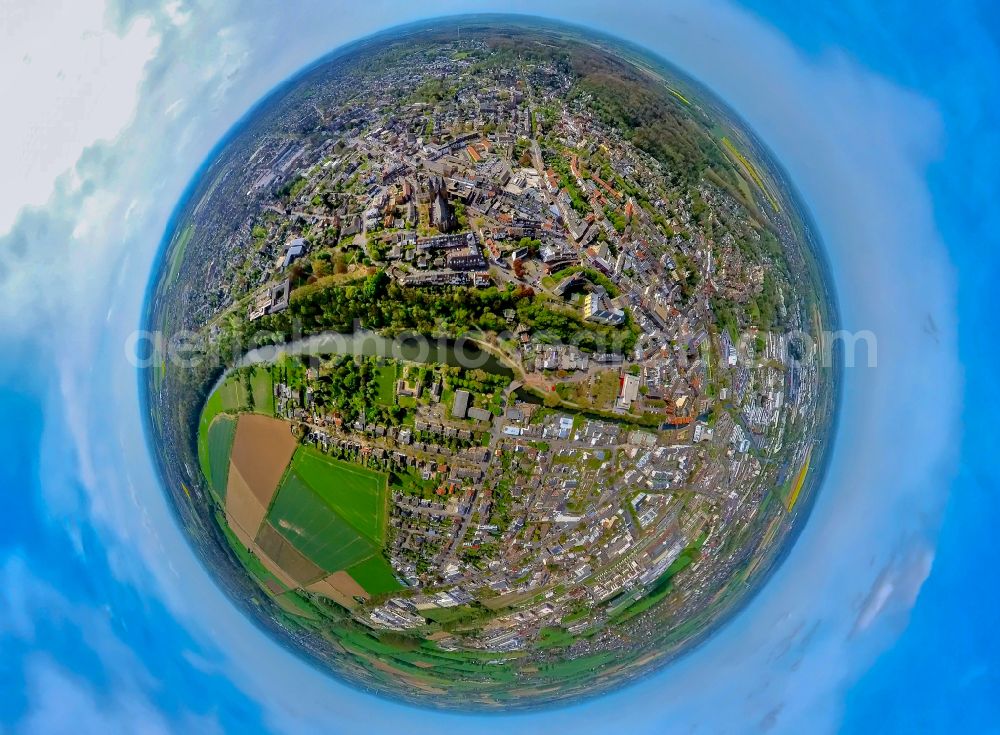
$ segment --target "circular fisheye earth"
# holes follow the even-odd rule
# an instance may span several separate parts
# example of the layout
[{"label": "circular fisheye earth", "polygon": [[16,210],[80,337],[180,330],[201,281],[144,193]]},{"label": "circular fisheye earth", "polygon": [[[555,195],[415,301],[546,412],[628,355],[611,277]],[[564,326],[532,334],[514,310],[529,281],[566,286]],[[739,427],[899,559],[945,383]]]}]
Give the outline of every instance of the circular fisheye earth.
[{"label": "circular fisheye earth", "polygon": [[669,662],[701,641],[751,597],[785,554],[809,513],[829,456],[838,390],[838,364],[825,335],[837,326],[834,295],[818,240],[782,169],[747,127],[704,87],[643,50],[572,26],[510,18],[465,17],[394,29],[338,50],[271,92],[218,146],[177,207],[149,291],[145,318],[154,346],[142,378],[151,446],[167,493],[194,548],[236,605],[289,648],[352,685],[419,705],[450,709],[513,709],[555,704],[613,689]]}]

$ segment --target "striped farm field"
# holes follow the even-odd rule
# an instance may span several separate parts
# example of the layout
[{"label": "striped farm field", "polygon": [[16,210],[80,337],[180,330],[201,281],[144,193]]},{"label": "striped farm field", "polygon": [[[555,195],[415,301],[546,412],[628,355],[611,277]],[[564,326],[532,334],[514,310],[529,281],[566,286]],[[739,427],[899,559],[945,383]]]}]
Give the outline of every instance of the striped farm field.
[{"label": "striped farm field", "polygon": [[329,572],[345,569],[372,556],[378,550],[375,542],[361,533],[343,517],[312,487],[293,469],[284,478],[268,515],[269,523],[297,550],[320,567]]},{"label": "striped farm field", "polygon": [[293,458],[268,514],[268,524],[302,555],[327,572],[344,572],[370,596],[402,588],[380,552],[385,534],[387,491],[385,474],[331,458],[310,447],[300,447]]},{"label": "striped farm field", "polygon": [[384,474],[357,465],[332,458],[310,447],[302,447],[296,453],[292,461],[291,469],[306,484],[331,508],[359,532],[380,547],[384,540],[387,510],[387,479]]},{"label": "striped farm field", "polygon": [[811,453],[811,448],[807,452],[803,463],[791,487],[791,491],[788,496],[786,502],[786,511],[791,512],[798,498],[805,481],[806,476],[810,465]]},{"label": "striped farm field", "polygon": [[228,415],[217,415],[209,427],[206,440],[208,465],[206,474],[211,488],[215,495],[222,500],[225,496],[230,461],[230,457],[236,430],[237,421]]}]

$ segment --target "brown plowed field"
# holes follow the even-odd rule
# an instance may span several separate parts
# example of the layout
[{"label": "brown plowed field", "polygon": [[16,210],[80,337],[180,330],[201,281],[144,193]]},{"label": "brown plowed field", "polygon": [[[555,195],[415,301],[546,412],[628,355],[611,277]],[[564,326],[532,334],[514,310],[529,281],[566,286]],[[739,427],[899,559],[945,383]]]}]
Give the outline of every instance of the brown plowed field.
[{"label": "brown plowed field", "polygon": [[334,586],[329,581],[327,577],[311,584],[307,587],[308,591],[324,596],[349,609],[354,609],[358,604],[352,597]]},{"label": "brown plowed field", "polygon": [[252,546],[258,530],[266,514],[267,508],[254,494],[235,465],[231,464],[227,484],[227,488],[225,501],[227,522],[242,543],[248,547]]},{"label": "brown plowed field", "polygon": [[244,414],[239,417],[231,454],[231,467],[236,469],[253,495],[264,507],[268,507],[284,472],[297,446],[297,442],[287,422],[258,414]]},{"label": "brown plowed field", "polygon": [[256,541],[260,549],[281,568],[284,572],[295,580],[298,586],[303,587],[324,576],[326,572],[300,553],[272,527],[270,523],[264,523],[260,528]]}]

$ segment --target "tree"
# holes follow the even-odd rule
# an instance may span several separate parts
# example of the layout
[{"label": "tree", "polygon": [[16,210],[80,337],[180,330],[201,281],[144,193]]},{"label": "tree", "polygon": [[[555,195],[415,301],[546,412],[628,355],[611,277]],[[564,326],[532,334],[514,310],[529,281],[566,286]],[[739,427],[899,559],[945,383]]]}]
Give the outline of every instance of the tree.
[{"label": "tree", "polygon": [[345,254],[338,251],[333,258],[333,272],[337,274],[343,274],[347,272],[347,262]]}]

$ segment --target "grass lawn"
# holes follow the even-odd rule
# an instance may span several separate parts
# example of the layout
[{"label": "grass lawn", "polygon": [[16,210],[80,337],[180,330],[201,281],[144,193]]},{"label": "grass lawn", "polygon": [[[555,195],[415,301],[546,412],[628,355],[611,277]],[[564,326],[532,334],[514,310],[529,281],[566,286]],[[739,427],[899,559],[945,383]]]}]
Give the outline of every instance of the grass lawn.
[{"label": "grass lawn", "polygon": [[257,367],[251,378],[251,387],[253,395],[254,405],[254,412],[263,414],[273,416],[275,411],[274,404],[274,400],[273,383],[270,371],[264,367]]},{"label": "grass lawn", "polygon": [[399,487],[404,493],[423,496],[429,496],[437,488],[438,484],[437,480],[433,478],[425,481],[418,472],[412,469],[403,470],[395,474],[397,482],[393,487]]},{"label": "grass lawn", "polygon": [[558,627],[545,627],[540,632],[540,638],[538,646],[541,649],[560,647],[566,647],[573,644],[576,639],[574,635],[563,629]]},{"label": "grass lawn", "polygon": [[226,380],[216,391],[209,400],[210,403],[212,399],[217,397],[221,411],[233,413],[244,409],[247,404],[246,392],[243,386],[242,380],[236,376],[230,376]]},{"label": "grass lawn", "polygon": [[385,406],[391,406],[395,404],[395,390],[396,368],[393,364],[376,367],[376,379],[378,387],[378,403]]},{"label": "grass lawn", "polygon": [[459,620],[469,615],[469,610],[467,606],[455,606],[457,607],[441,608],[437,607],[421,610],[419,614],[428,619],[438,623],[446,623]]}]

